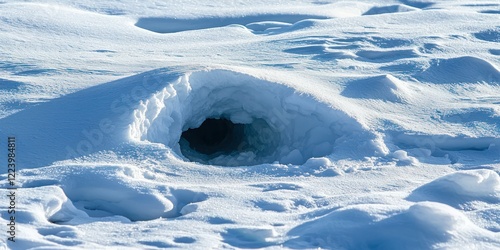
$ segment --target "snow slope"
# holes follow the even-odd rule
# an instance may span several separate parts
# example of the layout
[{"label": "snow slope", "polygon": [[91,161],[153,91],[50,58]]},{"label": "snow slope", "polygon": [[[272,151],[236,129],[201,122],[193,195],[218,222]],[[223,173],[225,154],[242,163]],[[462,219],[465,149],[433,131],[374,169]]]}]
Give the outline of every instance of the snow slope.
[{"label": "snow slope", "polygon": [[[500,249],[500,4],[495,1],[422,1],[418,0],[382,1],[203,1],[180,2],[132,1],[6,1],[0,2],[0,147],[7,151],[7,137],[16,136],[16,242],[8,241],[9,197],[6,152],[0,158],[5,170],[1,176],[0,224],[4,225],[0,246],[6,249],[142,249],[177,248],[200,249],[225,248],[418,249]],[[215,127],[204,123],[211,120],[224,121]]]}]

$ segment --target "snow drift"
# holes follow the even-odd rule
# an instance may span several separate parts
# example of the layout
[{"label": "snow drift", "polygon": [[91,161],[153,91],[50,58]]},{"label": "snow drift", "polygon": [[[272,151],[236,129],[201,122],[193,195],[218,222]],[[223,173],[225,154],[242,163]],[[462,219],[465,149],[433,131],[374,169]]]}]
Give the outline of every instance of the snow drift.
[{"label": "snow drift", "polygon": [[[169,1],[35,1],[3,0],[0,6],[0,146],[5,151],[5,138],[16,135],[16,242],[0,239],[0,249],[158,249],[162,248],[205,249],[277,248],[374,249],[500,249],[500,93],[498,4],[494,1],[435,1],[425,0],[375,1]],[[0,187],[11,193],[10,177],[6,167],[0,177]],[[0,210],[8,212],[9,198],[5,195]],[[3,215],[0,224],[8,225],[11,219]]]},{"label": "snow drift", "polygon": [[[289,232],[290,240],[286,242],[285,246],[296,249],[311,248],[348,249],[423,249],[437,248],[442,241],[454,241],[450,248],[485,248],[489,243],[498,244],[495,233],[486,230],[475,225],[461,212],[447,205],[433,202],[419,202],[405,209],[377,204],[370,204],[356,205],[335,210],[322,217],[296,227]],[[473,244],[468,240],[469,236],[476,240]]]},{"label": "snow drift", "polygon": [[[208,70],[186,74],[174,83],[167,86],[147,100],[143,101],[134,112],[135,119],[130,127],[130,136],[134,139],[161,143],[173,149],[176,153],[196,162],[227,166],[252,165],[277,162],[285,164],[304,164],[309,158],[324,156],[335,153],[335,147],[361,145],[354,148],[363,153],[382,151],[373,144],[366,143],[375,138],[355,120],[342,111],[334,109],[308,95],[282,84],[261,79],[245,74],[227,70]],[[217,136],[215,129],[222,129],[219,140],[215,142],[204,142],[207,138]],[[219,123],[208,129],[211,123]],[[199,127],[197,131],[185,132]],[[223,129],[224,122],[228,128]]]}]

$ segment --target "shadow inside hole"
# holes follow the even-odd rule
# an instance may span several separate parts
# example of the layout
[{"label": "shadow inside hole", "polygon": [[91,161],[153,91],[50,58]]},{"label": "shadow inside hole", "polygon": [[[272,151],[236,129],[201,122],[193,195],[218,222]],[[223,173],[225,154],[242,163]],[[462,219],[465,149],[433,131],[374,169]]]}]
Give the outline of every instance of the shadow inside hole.
[{"label": "shadow inside hole", "polygon": [[189,144],[190,148],[202,154],[208,155],[212,155],[217,153],[228,154],[236,150],[241,143],[242,145],[244,134],[244,124],[235,124],[226,119],[217,119],[209,118],[202,123],[200,127],[192,129],[188,129],[187,131],[183,132],[181,138],[185,139]]},{"label": "shadow inside hole", "polygon": [[191,161],[196,162],[228,166],[249,165],[263,163],[268,161],[268,156],[273,155],[276,151],[279,142],[280,136],[276,134],[270,125],[264,119],[254,119],[249,123],[246,124],[236,123],[228,119],[222,118],[208,118],[197,128],[188,129],[182,133],[179,143],[182,154]]}]

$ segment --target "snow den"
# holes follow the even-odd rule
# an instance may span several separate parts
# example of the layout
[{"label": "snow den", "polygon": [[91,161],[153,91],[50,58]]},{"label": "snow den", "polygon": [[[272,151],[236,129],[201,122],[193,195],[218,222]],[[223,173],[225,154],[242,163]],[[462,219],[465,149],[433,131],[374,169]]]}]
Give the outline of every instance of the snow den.
[{"label": "snow den", "polygon": [[189,159],[202,162],[225,155],[232,155],[244,152],[254,152],[253,157],[269,155],[273,153],[277,146],[279,141],[279,134],[274,132],[270,125],[264,119],[256,119],[249,124],[234,123],[227,118],[213,119],[215,118],[209,118],[202,123],[200,127],[193,129],[189,129],[183,132],[179,143],[182,154]]},{"label": "snow den", "polygon": [[133,139],[161,143],[169,147],[179,156],[185,160],[206,164],[226,166],[245,166],[277,162],[284,164],[303,164],[310,158],[331,155],[339,141],[345,142],[354,134],[359,135],[362,127],[343,112],[331,108],[308,95],[300,93],[285,85],[256,78],[252,76],[227,70],[194,71],[181,77],[175,82],[170,84],[147,100],[141,102],[138,109],[134,111],[134,120],[130,128],[130,134]]}]

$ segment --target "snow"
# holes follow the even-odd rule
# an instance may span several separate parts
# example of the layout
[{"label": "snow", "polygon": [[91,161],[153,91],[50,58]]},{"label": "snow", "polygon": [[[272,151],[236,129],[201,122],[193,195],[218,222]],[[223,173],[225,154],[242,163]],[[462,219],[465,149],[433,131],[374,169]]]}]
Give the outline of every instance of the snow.
[{"label": "snow", "polygon": [[500,83],[500,73],[498,69],[496,69],[494,65],[482,59],[470,56],[465,56],[463,57],[444,59],[435,59],[429,63],[432,64],[418,76],[424,80],[431,80],[436,83],[470,83],[483,82],[496,85]]},{"label": "snow", "polygon": [[[192,1],[188,2],[51,0],[18,1],[8,0],[0,4],[0,149],[7,150],[7,137],[16,136],[16,191],[8,189],[7,154],[0,154],[4,170],[0,180],[2,195],[0,202],[2,233],[0,249],[153,249],[168,248],[207,249],[229,248],[354,249],[500,249],[500,113],[499,4],[494,1],[434,1],[430,0],[352,1]],[[12,219],[8,213],[12,191],[15,195],[15,242],[9,241]]]},{"label": "snow", "polygon": [[466,202],[475,201],[481,201],[494,204],[500,202],[500,178],[496,172],[489,170],[470,170],[468,171],[461,171],[450,174],[437,179],[414,190],[409,197],[410,200],[418,201],[427,200],[438,201],[442,203],[457,207],[464,206]]},{"label": "snow", "polygon": [[[173,85],[169,85],[149,99],[141,103],[141,107],[134,111],[135,121],[131,124],[130,137],[137,139],[161,143],[170,147],[180,156],[189,152],[188,142],[182,143],[181,134],[188,129],[197,128],[208,118],[225,118],[236,124],[244,124],[243,138],[234,145],[235,150],[224,155],[207,157],[201,155],[191,156],[198,162],[227,166],[253,165],[278,161],[285,164],[291,163],[300,165],[310,158],[328,155],[332,153],[335,144],[339,147],[363,137],[368,141],[376,136],[365,130],[345,113],[331,108],[311,97],[278,83],[270,82],[232,71],[218,70],[200,71],[182,77]],[[366,149],[357,146],[356,151],[366,157],[368,151],[383,151],[374,145],[368,145]],[[342,137],[342,143],[335,141]]]},{"label": "snow", "polygon": [[391,249],[426,249],[438,246],[444,241],[455,241],[453,245],[446,247],[457,248],[481,248],[488,247],[488,245],[477,241],[472,242],[468,240],[480,238],[487,239],[492,243],[498,243],[494,233],[478,227],[469,220],[460,212],[446,205],[432,202],[417,203],[406,209],[381,205],[360,205],[350,206],[336,210],[319,219],[311,221],[292,229],[289,234],[298,237],[286,242],[284,246],[304,248],[316,247],[321,248],[327,248],[370,249],[374,248]]}]

